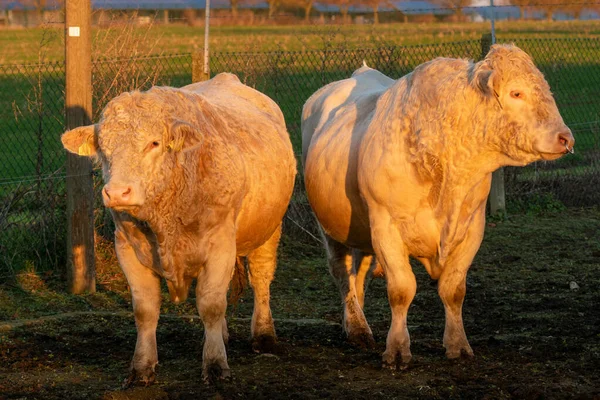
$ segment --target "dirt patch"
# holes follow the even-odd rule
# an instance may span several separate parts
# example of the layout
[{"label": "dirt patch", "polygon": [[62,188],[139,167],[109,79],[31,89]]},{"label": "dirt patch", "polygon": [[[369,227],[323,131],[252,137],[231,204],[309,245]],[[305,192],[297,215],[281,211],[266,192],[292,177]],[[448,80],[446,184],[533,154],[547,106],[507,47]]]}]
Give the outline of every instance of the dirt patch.
[{"label": "dirt patch", "polygon": [[[445,360],[442,342],[445,315],[434,284],[416,263],[418,291],[408,316],[414,362],[404,371],[382,370],[381,359],[390,318],[383,279],[374,280],[368,289],[365,310],[377,343],[372,351],[352,348],[341,333],[339,295],[326,269],[320,249],[287,241],[282,247],[281,263],[272,290],[273,311],[279,342],[273,354],[254,354],[249,341],[251,293],[246,292],[237,307],[229,309],[230,340],[228,354],[233,379],[206,386],[201,379],[202,324],[194,315],[194,298],[181,306],[164,303],[157,333],[160,365],[154,386],[119,390],[135,346],[136,333],[126,290],[107,289],[121,284],[104,285],[100,273],[98,294],[74,298],[64,294],[58,282],[28,288],[2,287],[0,291],[6,328],[0,335],[0,399],[175,399],[202,398],[225,399],[270,398],[311,399],[333,398],[404,399],[600,399],[600,308],[600,212],[586,209],[542,217],[520,216],[488,226],[484,243],[469,273],[464,311],[465,328],[476,357],[454,361]],[[16,319],[68,312],[72,313],[24,323]]]}]

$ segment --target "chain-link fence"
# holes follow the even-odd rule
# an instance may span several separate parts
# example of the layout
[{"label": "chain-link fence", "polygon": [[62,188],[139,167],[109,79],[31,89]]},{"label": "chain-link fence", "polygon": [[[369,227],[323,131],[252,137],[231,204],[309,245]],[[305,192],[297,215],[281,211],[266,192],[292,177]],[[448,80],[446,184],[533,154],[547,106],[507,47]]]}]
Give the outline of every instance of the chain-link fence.
[{"label": "chain-link fence", "polygon": [[[14,270],[38,269],[55,269],[64,264],[66,225],[65,221],[64,154],[59,138],[64,129],[64,63],[37,65],[0,65],[0,232],[0,277],[13,275]],[[596,39],[535,39],[499,38],[499,42],[514,42],[531,54],[549,82],[566,123],[570,126],[576,137],[576,153],[553,163],[539,162],[525,168],[505,168],[508,205],[530,201],[582,206],[598,204],[600,181],[600,42]],[[470,41],[414,46],[391,46],[361,50],[328,50],[300,52],[239,53],[215,53],[210,59],[211,74],[228,71],[237,74],[241,80],[273,98],[282,109],[296,152],[300,149],[300,115],[302,106],[311,94],[327,83],[346,78],[364,62],[395,79],[409,72],[416,66],[437,56],[468,58],[478,60],[482,57],[482,41]],[[106,102],[123,91],[148,88],[153,85],[181,86],[191,83],[195,54],[174,55],[97,61],[93,64],[94,107],[95,120]],[[286,223],[286,232],[307,238],[315,234],[314,224],[304,194],[300,176]],[[99,203],[97,210],[97,226],[100,231],[110,220]]]}]

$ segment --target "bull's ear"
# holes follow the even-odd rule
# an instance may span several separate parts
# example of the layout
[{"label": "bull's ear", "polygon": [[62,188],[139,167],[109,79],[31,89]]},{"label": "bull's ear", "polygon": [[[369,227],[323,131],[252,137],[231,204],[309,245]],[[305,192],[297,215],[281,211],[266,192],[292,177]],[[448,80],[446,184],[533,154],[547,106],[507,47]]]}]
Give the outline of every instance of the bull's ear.
[{"label": "bull's ear", "polygon": [[474,83],[479,90],[484,94],[490,96],[497,96],[499,92],[499,87],[500,79],[498,71],[495,70],[489,67],[489,65],[485,60],[476,66],[474,73]]},{"label": "bull's ear", "polygon": [[91,125],[87,126],[79,127],[66,132],[60,137],[64,148],[70,152],[78,155],[91,157],[96,156],[98,147],[97,145],[95,131],[97,125]]},{"label": "bull's ear", "polygon": [[174,121],[169,128],[171,141],[166,145],[169,151],[179,152],[182,151],[184,152],[193,150],[198,148],[202,145],[203,139],[203,134],[196,128],[187,122],[181,121]]}]

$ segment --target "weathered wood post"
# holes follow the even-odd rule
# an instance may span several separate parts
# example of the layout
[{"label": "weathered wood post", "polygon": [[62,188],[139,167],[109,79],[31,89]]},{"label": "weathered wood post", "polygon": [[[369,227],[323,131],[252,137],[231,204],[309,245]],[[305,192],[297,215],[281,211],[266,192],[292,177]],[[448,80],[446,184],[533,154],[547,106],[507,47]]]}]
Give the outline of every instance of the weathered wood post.
[{"label": "weathered wood post", "polygon": [[[500,168],[493,172],[491,189],[488,197],[490,213],[494,215],[499,213],[506,214],[505,190],[504,181],[504,172],[503,168]],[[481,49],[482,53],[481,58],[483,59],[488,53],[493,42],[493,38],[492,34],[483,34],[481,40]]]},{"label": "weathered wood post", "polygon": [[[75,294],[87,292],[95,292],[94,214],[94,198],[92,164],[89,158],[67,153],[66,171],[68,232],[67,233],[67,276],[69,291]],[[81,126],[91,124],[92,106],[91,61],[91,0],[66,0],[65,11],[65,39],[66,85],[65,101],[66,113],[66,126],[68,130]]]},{"label": "weathered wood post", "polygon": [[194,83],[204,81],[210,79],[210,71],[208,74],[204,72],[204,57],[203,53],[198,52],[194,52],[192,55],[192,82]]}]

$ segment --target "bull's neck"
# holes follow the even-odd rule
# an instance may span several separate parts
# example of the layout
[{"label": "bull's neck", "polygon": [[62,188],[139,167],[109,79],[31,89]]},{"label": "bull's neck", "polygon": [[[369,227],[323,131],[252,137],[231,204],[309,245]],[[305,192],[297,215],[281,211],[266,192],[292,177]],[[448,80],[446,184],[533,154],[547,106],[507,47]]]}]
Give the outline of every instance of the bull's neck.
[{"label": "bull's neck", "polygon": [[[464,132],[463,137],[451,139],[446,139],[445,143],[435,149],[427,149],[427,154],[423,159],[427,164],[427,169],[431,178],[435,183],[433,196],[436,200],[432,205],[440,201],[451,198],[455,201],[460,201],[469,195],[470,191],[487,178],[493,172],[504,164],[504,155],[498,151],[497,146],[486,138],[491,135],[479,127],[470,132]],[[485,126],[490,132],[498,127]]]},{"label": "bull's neck", "polygon": [[190,174],[181,166],[179,165],[174,168],[169,185],[149,204],[147,217],[146,221],[155,235],[157,240],[159,257],[164,276],[170,279],[175,279],[174,275],[175,271],[173,263],[173,258],[175,247],[179,240],[185,220],[193,217],[191,210],[193,203],[193,187],[194,177]]},{"label": "bull's neck", "polygon": [[193,190],[195,178],[182,167],[178,165],[174,169],[169,183],[165,190],[152,201],[152,211],[148,219],[150,226],[154,228],[161,229],[163,225],[180,225],[174,222],[183,217],[189,217],[190,209],[192,205],[194,190]]}]

